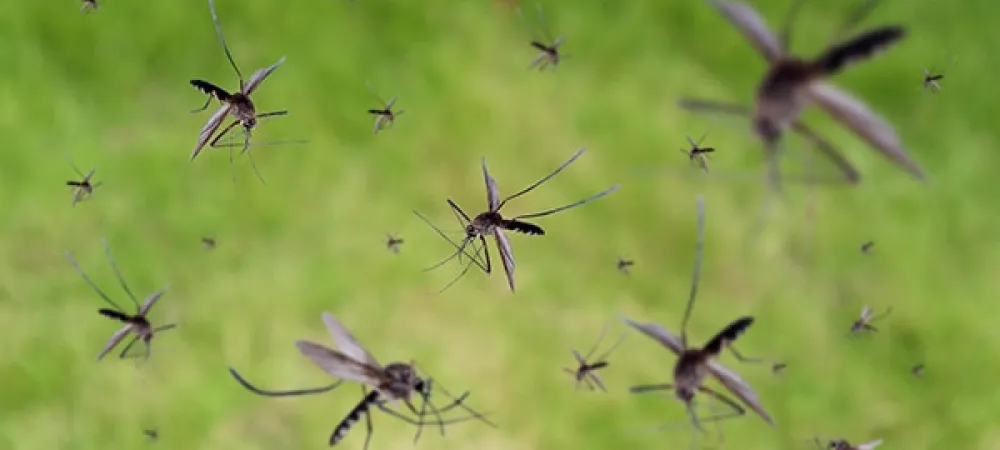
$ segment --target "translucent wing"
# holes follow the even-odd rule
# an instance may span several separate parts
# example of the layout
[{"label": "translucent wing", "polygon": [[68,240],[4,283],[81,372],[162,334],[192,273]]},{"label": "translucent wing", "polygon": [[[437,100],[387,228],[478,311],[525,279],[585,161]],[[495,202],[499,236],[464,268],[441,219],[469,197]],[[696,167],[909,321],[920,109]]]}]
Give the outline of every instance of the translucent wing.
[{"label": "translucent wing", "polygon": [[490,211],[496,211],[500,203],[498,188],[495,181],[488,172],[485,156],[482,160],[482,167],[487,193],[488,207]]},{"label": "translucent wing", "polygon": [[329,374],[335,377],[375,386],[379,385],[380,381],[375,372],[370,368],[341,353],[310,341],[300,340],[295,343],[300,352]]},{"label": "translucent wing", "polygon": [[205,124],[200,132],[198,142],[190,158],[192,161],[196,158],[203,148],[211,139],[214,134],[218,129],[230,111],[232,107],[229,103],[225,103],[217,110]]},{"label": "translucent wing", "polygon": [[509,286],[512,292],[515,292],[515,281],[514,279],[515,265],[511,246],[503,230],[499,228],[494,228],[494,236],[496,239],[499,252]]},{"label": "translucent wing", "polygon": [[714,377],[729,390],[732,394],[737,396],[741,401],[752,409],[770,425],[774,425],[774,421],[762,406],[756,393],[749,385],[733,372],[726,368],[716,361],[712,360],[709,363],[709,368]]},{"label": "translucent wing", "polygon": [[283,55],[276,63],[269,67],[256,70],[251,76],[244,87],[243,94],[248,96],[274,71],[282,64],[287,60]]},{"label": "translucent wing", "polygon": [[778,37],[770,30],[761,16],[753,9],[746,4],[733,2],[726,2],[718,0],[708,0],[718,10],[738,29],[765,58],[768,62],[773,63],[780,59],[783,55],[784,51]]},{"label": "translucent wing", "polygon": [[99,361],[105,356],[121,342],[123,338],[129,334],[132,330],[132,324],[127,324],[114,333],[111,337],[107,342],[105,346],[102,350],[97,359]]},{"label": "translucent wing", "polygon": [[924,172],[915,161],[910,158],[892,127],[861,102],[842,91],[826,83],[814,83],[809,86],[809,92],[816,104],[891,160],[899,165],[914,176],[921,179],[925,178]]},{"label": "translucent wing", "polygon": [[335,344],[343,354],[354,360],[377,368],[381,367],[374,357],[367,352],[361,345],[357,339],[347,330],[345,326],[341,323],[331,314],[324,312],[322,316],[325,325]]},{"label": "translucent wing", "polygon": [[685,350],[679,337],[675,335],[658,325],[651,323],[643,324],[635,322],[621,315],[621,319],[628,325],[638,330],[649,337],[657,341],[662,345],[669,349],[679,356]]},{"label": "translucent wing", "polygon": [[169,284],[162,289],[162,290],[155,292],[148,297],[144,302],[139,311],[139,315],[146,315],[160,298],[166,292],[169,287]]},{"label": "translucent wing", "polygon": [[871,441],[867,443],[861,444],[860,444],[856,446],[857,450],[871,450],[880,445],[883,441],[882,439],[876,439],[878,440]]}]

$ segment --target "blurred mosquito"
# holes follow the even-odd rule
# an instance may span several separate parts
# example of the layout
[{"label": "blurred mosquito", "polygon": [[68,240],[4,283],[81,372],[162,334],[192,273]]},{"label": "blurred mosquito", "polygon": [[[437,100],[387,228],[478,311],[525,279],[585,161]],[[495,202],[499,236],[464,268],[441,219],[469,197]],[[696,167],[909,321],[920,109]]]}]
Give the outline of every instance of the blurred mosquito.
[{"label": "blurred mosquito", "polygon": [[[756,11],[746,4],[719,0],[707,0],[738,28],[767,61],[770,67],[757,89],[756,98],[753,108],[712,101],[681,99],[680,107],[696,111],[706,111],[753,117],[753,131],[765,144],[772,185],[778,189],[778,145],[783,132],[789,128],[800,134],[837,165],[847,183],[855,184],[860,179],[856,169],[834,148],[798,120],[803,110],[813,102],[877,150],[918,179],[926,178],[924,172],[915,161],[910,158],[892,127],[857,99],[824,81],[850,65],[869,58],[905,37],[905,29],[899,26],[885,26],[862,33],[850,39],[831,44],[823,53],[812,59],[801,59],[788,54],[792,21],[803,0],[795,0],[784,22],[780,37],[773,34]],[[858,22],[877,4],[877,0],[867,0],[844,24],[838,36]]]},{"label": "blurred mosquito", "polygon": [[680,149],[680,151],[688,156],[690,161],[697,163],[700,168],[707,173],[709,172],[708,164],[709,154],[716,150],[713,148],[700,147],[700,145],[707,136],[707,132],[696,143],[690,136],[686,136],[688,142],[691,146],[691,149]]},{"label": "blurred mosquito", "polygon": [[617,267],[619,271],[626,275],[630,275],[630,268],[636,264],[633,260],[628,260],[618,257]]},{"label": "blurred mosquito", "polygon": [[80,13],[87,13],[92,11],[96,11],[98,9],[99,5],[97,0],[83,0],[83,3],[80,9]]},{"label": "blurred mosquito", "polygon": [[128,286],[120,272],[112,256],[106,240],[102,238],[102,244],[111,267],[123,289],[132,301],[136,309],[136,313],[129,314],[100,289],[80,267],[75,259],[69,251],[65,252],[66,257],[73,267],[89,286],[107,303],[114,308],[102,308],[97,311],[102,315],[126,324],[111,336],[97,358],[98,362],[122,341],[128,334],[135,334],[120,354],[119,358],[124,359],[133,345],[141,339],[145,346],[145,359],[149,358],[151,351],[151,341],[155,334],[164,331],[175,328],[177,324],[168,324],[153,328],[146,315],[169,287],[169,284],[159,291],[155,292],[145,299],[144,303],[140,306],[135,296]]},{"label": "blurred mosquito", "polygon": [[387,234],[386,248],[397,255],[400,251],[400,246],[404,243],[404,239],[400,237],[397,237],[391,234]]},{"label": "blurred mosquito", "polygon": [[885,317],[892,312],[892,307],[887,308],[882,314],[877,315],[873,315],[874,310],[865,305],[862,309],[860,317],[856,320],[854,322],[851,327],[851,333],[858,333],[864,331],[876,332],[879,330],[871,324],[872,323]]},{"label": "blurred mosquito", "polygon": [[[240,83],[238,92],[230,93],[210,82],[198,79],[191,80],[189,84],[208,95],[204,106],[191,112],[199,112],[208,108],[213,98],[222,103],[221,107],[213,114],[200,131],[198,142],[190,158],[193,161],[205,146],[216,147],[227,147],[227,145],[218,145],[219,140],[237,125],[241,125],[244,132],[244,140],[242,146],[242,152],[247,154],[256,175],[264,182],[257,169],[250,150],[250,137],[260,118],[286,115],[288,111],[279,111],[258,113],[250,95],[263,83],[265,79],[285,61],[285,56],[281,57],[274,65],[255,71],[247,81],[245,81],[226,44],[214,5],[214,0],[209,0],[209,5],[217,35],[227,58],[239,79]],[[236,119],[216,135],[216,132],[229,114]],[[232,167],[232,146],[230,150],[230,164]]]},{"label": "blurred mosquito", "polygon": [[375,135],[380,131],[393,125],[396,118],[405,112],[403,109],[395,112],[392,109],[397,100],[394,96],[386,103],[374,90],[370,84],[366,84],[369,90],[379,101],[382,106],[382,109],[369,109],[366,111],[376,117],[373,131]]},{"label": "blurred mosquito", "polygon": [[[533,60],[528,68],[532,69],[536,67],[542,72],[550,63],[554,68],[563,59],[567,58],[571,55],[560,54],[559,47],[564,41],[564,37],[560,36],[553,40],[549,34],[547,24],[540,4],[536,4],[541,34],[540,38],[536,36],[536,31],[531,26],[525,16],[521,7],[517,7],[517,13],[525,27],[529,29],[533,37],[530,45],[540,52]],[[546,42],[551,42],[551,44],[546,44]]]},{"label": "blurred mosquito", "polygon": [[216,240],[214,238],[210,237],[202,237],[201,241],[206,250],[211,250],[215,248],[216,248],[217,244]]},{"label": "blurred mosquito", "polygon": [[[696,298],[700,275],[704,241],[704,199],[698,196],[698,239],[690,294],[682,321],[680,338],[654,323],[640,324],[622,316],[624,322],[655,340],[678,356],[673,373],[673,383],[635,386],[631,388],[631,392],[639,393],[663,390],[673,390],[677,398],[685,404],[695,431],[704,431],[700,423],[723,420],[743,416],[745,412],[744,408],[721,393],[703,385],[706,377],[711,374],[731,393],[752,409],[767,423],[773,425],[773,420],[760,403],[754,390],[736,374],[715,361],[723,349],[727,348],[742,362],[759,362],[759,360],[745,357],[732,346],[733,342],[754,323],[754,318],[750,316],[738,318],[718,333],[701,348],[689,348],[685,329]],[[728,407],[728,412],[699,419],[695,411],[695,392],[703,392]],[[695,432],[693,440],[698,438]]]},{"label": "blurred mosquito", "polygon": [[[492,269],[485,236],[491,235],[495,238],[510,289],[515,292],[514,274],[515,266],[512,250],[504,230],[531,235],[544,235],[545,231],[540,226],[521,220],[548,216],[593,201],[614,192],[619,188],[617,184],[597,194],[567,205],[535,213],[518,215],[510,218],[503,217],[500,211],[507,202],[531,191],[561,172],[585,152],[586,148],[580,148],[571,158],[549,174],[526,188],[501,200],[495,180],[488,173],[485,157],[482,161],[482,168],[487,191],[488,210],[471,218],[451,199],[446,200],[456,217],[464,228],[465,236],[460,245],[451,239],[439,228],[418,212],[413,212],[430,226],[456,249],[455,253],[425,270],[432,270],[463,254],[469,257],[470,261],[454,280],[448,283],[439,293],[445,290],[460,279],[474,265],[489,275]],[[471,257],[465,250],[471,243],[474,251]],[[485,261],[481,261],[477,256],[480,250],[485,254]],[[482,246],[477,248],[473,242],[478,239]]]},{"label": "blurred mosquito", "polygon": [[911,368],[911,372],[914,376],[919,377],[923,375],[925,367],[923,363],[918,363]]},{"label": "blurred mosquito", "polygon": [[159,433],[157,429],[153,428],[149,429],[144,429],[142,433],[146,436],[149,441],[157,441],[159,438]]},{"label": "blurred mosquito", "polygon": [[[923,67],[923,80],[922,85],[924,89],[933,93],[939,93],[941,90],[940,82],[945,78],[945,68],[939,69],[932,67],[929,69]],[[952,60],[949,66],[957,60],[957,56],[952,59]]]},{"label": "blurred mosquito", "polygon": [[[434,379],[418,377],[415,364],[395,362],[383,367],[364,349],[353,335],[331,314],[323,313],[323,322],[340,350],[332,350],[320,344],[304,340],[296,341],[296,345],[301,353],[309,358],[327,373],[339,378],[375,388],[363,398],[337,426],[330,437],[329,444],[333,446],[343,439],[354,424],[374,406],[391,415],[419,427],[414,441],[419,439],[423,425],[439,425],[444,436],[444,425],[476,419],[492,426],[496,426],[480,414],[471,409],[462,402],[470,395],[466,393],[457,398],[450,395],[440,385],[436,388],[454,401],[448,405],[438,409],[430,401]],[[441,419],[441,414],[458,406],[468,412],[469,416],[447,420]],[[387,406],[401,400],[418,419],[414,420],[391,409]],[[411,403],[410,397],[416,391],[423,399],[419,412]],[[428,415],[427,406],[438,420],[432,421],[422,420]],[[371,433],[371,426],[369,421],[369,432],[365,445],[366,449]]]},{"label": "blurred mosquito", "polygon": [[784,370],[786,368],[788,364],[783,362],[777,362],[772,365],[772,373],[776,375],[780,375]]},{"label": "blurred mosquito", "polygon": [[606,351],[589,363],[590,358],[597,349],[607,333],[609,326],[605,325],[597,341],[587,355],[583,357],[576,349],[571,349],[579,367],[575,370],[567,368],[562,369],[567,373],[573,375],[576,380],[576,388],[579,389],[580,385],[584,383],[591,391],[598,387],[603,391],[607,391],[601,379],[596,373],[597,370],[607,367],[609,363],[605,360],[623,341],[627,335],[623,333],[617,342]]},{"label": "blurred mosquito", "polygon": [[870,254],[872,251],[875,244],[875,242],[873,241],[870,241],[863,243],[861,247],[861,252],[864,254]]},{"label": "blurred mosquito", "polygon": [[849,441],[842,439],[829,440],[826,446],[822,445],[819,438],[814,438],[815,445],[820,449],[841,450],[872,450],[880,445],[884,441],[880,439],[857,445],[852,445]]},{"label": "blurred mosquito", "polygon": [[81,178],[78,180],[71,180],[66,182],[67,186],[73,187],[73,195],[72,206],[73,206],[91,196],[94,190],[102,184],[101,182],[93,183],[92,178],[96,171],[96,168],[92,168],[84,175],[70,160],[70,164],[74,172]]}]

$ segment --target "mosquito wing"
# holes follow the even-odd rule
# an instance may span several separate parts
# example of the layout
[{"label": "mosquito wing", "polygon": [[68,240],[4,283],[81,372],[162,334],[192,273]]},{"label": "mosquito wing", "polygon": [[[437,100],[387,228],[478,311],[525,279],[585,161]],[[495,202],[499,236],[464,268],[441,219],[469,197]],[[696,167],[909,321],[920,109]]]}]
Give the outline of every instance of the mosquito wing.
[{"label": "mosquito wing", "polygon": [[206,123],[200,132],[197,144],[189,160],[193,161],[212,138],[230,111],[232,107],[229,103],[225,103],[214,113]]},{"label": "mosquito wing", "polygon": [[784,51],[778,38],[768,27],[763,19],[756,11],[746,4],[716,0],[708,1],[718,10],[744,35],[769,63],[773,63],[782,58]]},{"label": "mosquito wing", "polygon": [[287,60],[283,55],[276,63],[269,67],[256,70],[251,76],[244,87],[243,94],[248,96],[274,71],[282,64]]},{"label": "mosquito wing", "polygon": [[98,362],[105,356],[121,342],[123,338],[129,334],[133,328],[131,324],[127,324],[121,328],[113,334],[106,344],[97,358]]},{"label": "mosquito wing", "polygon": [[356,361],[366,364],[375,368],[382,368],[374,357],[366,351],[355,337],[348,331],[344,325],[331,314],[324,312],[322,316],[325,325],[334,342],[343,354]]},{"label": "mosquito wing", "polygon": [[679,356],[684,350],[684,346],[679,338],[660,326],[652,323],[643,324],[635,322],[623,316],[620,318],[628,325],[638,330],[667,348]]},{"label": "mosquito wing", "polygon": [[872,314],[872,310],[866,304],[862,309],[860,317],[860,320],[865,321],[869,320]]},{"label": "mosquito wing", "polygon": [[514,281],[515,264],[510,243],[503,230],[499,228],[495,228],[494,233],[501,259],[509,286],[512,292],[515,292],[515,279]]},{"label": "mosquito wing", "polygon": [[329,374],[335,377],[370,385],[374,387],[380,385],[377,369],[361,363],[344,354],[307,340],[297,340],[296,346],[302,354],[310,359]]},{"label": "mosquito wing", "polygon": [[150,311],[155,304],[169,288],[169,284],[159,291],[155,292],[148,297],[143,304],[140,309],[138,315],[144,316]]},{"label": "mosquito wing", "polygon": [[824,110],[890,159],[902,167],[914,176],[921,179],[925,178],[924,172],[915,161],[910,158],[892,127],[861,102],[842,91],[826,83],[814,83],[809,86],[809,92],[814,101]]},{"label": "mosquito wing", "polygon": [[871,450],[879,446],[883,441],[882,439],[876,439],[878,440],[871,441],[867,443],[861,444],[860,444],[856,446],[857,450]]},{"label": "mosquito wing", "polygon": [[764,421],[773,426],[774,422],[770,415],[766,411],[761,404],[755,391],[749,385],[733,372],[726,368],[716,361],[713,360],[709,362],[709,368],[714,377],[722,383],[732,394],[737,396],[741,401],[755,411]]},{"label": "mosquito wing", "polygon": [[491,211],[496,211],[500,204],[498,189],[495,181],[488,172],[485,156],[482,160],[482,167],[487,193],[488,209]]}]

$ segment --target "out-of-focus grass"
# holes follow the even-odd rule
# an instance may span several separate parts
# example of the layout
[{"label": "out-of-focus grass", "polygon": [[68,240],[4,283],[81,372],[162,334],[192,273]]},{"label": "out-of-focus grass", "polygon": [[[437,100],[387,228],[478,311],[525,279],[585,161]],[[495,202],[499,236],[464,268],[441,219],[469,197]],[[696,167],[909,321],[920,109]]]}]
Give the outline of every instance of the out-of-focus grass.
[{"label": "out-of-focus grass", "polygon": [[[765,189],[751,184],[705,183],[674,175],[687,166],[677,148],[708,129],[716,171],[759,167],[762,153],[741,124],[723,125],[680,113],[673,103],[682,94],[747,102],[764,63],[725,21],[703,2],[547,2],[551,32],[566,35],[569,59],[554,72],[529,73],[529,35],[501,2],[371,1],[217,2],[234,56],[247,74],[287,54],[288,60],[254,95],[261,110],[288,109],[292,114],[260,127],[257,139],[309,139],[308,145],[257,148],[255,158],[269,184],[261,186],[240,158],[234,186],[223,152],[207,151],[193,164],[186,161],[206,114],[188,115],[204,98],[186,83],[193,76],[236,86],[218,46],[205,1],[104,1],[98,13],[83,16],[69,0],[58,2],[11,2],[0,19],[0,112],[3,248],[0,269],[0,380],[0,448],[135,448],[143,444],[142,428],[158,427],[161,448],[323,448],[331,429],[359,397],[354,387],[310,398],[270,400],[244,392],[225,372],[229,363],[268,388],[319,385],[328,378],[293,349],[295,338],[327,342],[320,311],[336,313],[381,361],[416,359],[454,392],[470,388],[474,407],[495,412],[499,430],[473,423],[452,427],[446,440],[428,432],[417,448],[584,448],[688,446],[687,431],[643,432],[659,422],[684,419],[683,408],[671,398],[630,396],[627,385],[668,379],[673,357],[644,337],[634,335],[617,351],[605,375],[611,394],[583,395],[560,369],[573,361],[567,347],[588,348],[604,323],[619,314],[678,328],[694,252],[695,194],[704,193],[708,207],[705,273],[690,332],[699,341],[738,315],[754,314],[759,320],[739,343],[745,353],[789,362],[782,376],[723,357],[757,388],[779,424],[772,430],[755,417],[723,424],[727,445],[750,449],[803,448],[814,435],[860,440],[883,436],[889,448],[997,448],[995,374],[1000,372],[996,268],[1000,262],[996,179],[997,151],[995,76],[999,47],[993,2],[886,2],[865,24],[900,22],[912,32],[899,47],[836,78],[897,126],[909,148],[933,177],[927,186],[911,180],[819,113],[807,117],[864,172],[861,187],[816,192],[810,228],[804,190],[792,187],[753,246],[746,242]],[[511,296],[500,274],[472,274],[440,297],[425,295],[449,281],[452,271],[420,272],[448,250],[410,211],[416,208],[452,229],[446,196],[475,211],[485,203],[478,160],[485,155],[503,193],[513,192],[555,167],[581,145],[590,151],[563,175],[509,207],[511,213],[562,204],[620,182],[623,189],[602,201],[543,221],[548,236],[514,238],[520,292]],[[182,327],[156,338],[154,359],[139,368],[111,359],[96,365],[93,358],[114,326],[93,313],[101,304],[71,269],[61,253],[68,248],[105,288],[121,298],[100,249],[105,235],[134,290],[147,293],[172,283],[153,319],[179,321]],[[795,51],[818,52],[851,5],[809,4],[796,26]],[[373,138],[365,109],[376,105],[365,80],[408,111],[393,128]],[[896,307],[875,337],[849,341],[844,333],[863,304]],[[103,185],[89,201],[70,208],[68,153],[84,170],[95,165]],[[373,448],[411,448],[412,429],[378,415]],[[944,63],[959,54],[937,96],[920,91],[921,67]],[[769,1],[757,5],[774,26],[787,4]],[[384,251],[387,231],[407,239],[400,256]],[[618,253],[638,261],[628,279],[614,269]],[[873,255],[861,256],[857,248],[868,239],[877,242]],[[364,434],[357,429],[342,446],[360,447]],[[219,240],[214,252],[201,247],[202,235]],[[919,361],[927,365],[922,379],[908,372]]]}]

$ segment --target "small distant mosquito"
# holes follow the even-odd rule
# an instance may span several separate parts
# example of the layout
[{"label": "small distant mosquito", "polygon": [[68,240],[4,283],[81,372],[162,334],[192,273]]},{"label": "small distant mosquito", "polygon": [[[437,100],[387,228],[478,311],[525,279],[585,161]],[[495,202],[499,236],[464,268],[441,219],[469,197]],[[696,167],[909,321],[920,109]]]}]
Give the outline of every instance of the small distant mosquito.
[{"label": "small distant mosquito", "polygon": [[892,311],[892,307],[887,308],[882,314],[873,317],[874,310],[865,305],[862,310],[859,318],[855,320],[851,327],[851,333],[858,333],[864,331],[876,332],[879,330],[871,324],[874,322],[889,315]]},{"label": "small distant mosquito", "polygon": [[912,371],[913,375],[919,377],[923,375],[925,367],[923,363],[918,363],[911,368],[911,373]]},{"label": "small distant mosquito", "polygon": [[[686,326],[696,298],[704,243],[704,199],[698,196],[698,240],[690,294],[682,321],[680,338],[654,323],[640,324],[622,316],[622,320],[678,355],[673,372],[674,384],[662,384],[635,386],[630,391],[636,393],[664,390],[673,390],[677,398],[685,404],[695,431],[704,431],[700,422],[718,421],[743,416],[745,412],[744,408],[720,393],[703,385],[706,377],[711,374],[731,393],[752,409],[768,424],[773,425],[773,420],[760,403],[754,390],[737,375],[715,360],[726,347],[740,360],[746,362],[755,362],[760,360],[744,357],[731,344],[754,323],[754,318],[749,316],[738,318],[718,333],[701,348],[689,348],[686,333]],[[699,419],[695,411],[695,392],[701,392],[728,406],[730,412]]]},{"label": "small distant mosquito", "polygon": [[154,428],[152,429],[145,429],[143,430],[143,434],[151,441],[157,441],[159,437],[159,431]]},{"label": "small distant mosquito", "polygon": [[832,450],[872,450],[880,445],[884,441],[880,439],[857,445],[852,445],[849,441],[842,439],[829,440],[827,446],[823,446],[818,438],[813,439],[817,447],[820,449],[826,448]]},{"label": "small distant mosquito", "polygon": [[151,341],[155,334],[164,331],[175,328],[177,324],[168,324],[154,328],[146,317],[151,309],[169,287],[169,285],[147,297],[141,307],[119,271],[110,251],[106,240],[102,240],[106,256],[121,286],[136,307],[136,314],[129,314],[100,289],[80,267],[75,259],[69,251],[65,252],[66,257],[73,267],[89,286],[106,302],[114,308],[101,308],[98,312],[104,316],[124,323],[125,325],[112,335],[97,358],[98,362],[132,332],[135,335],[120,354],[119,358],[124,359],[132,346],[141,339],[145,346],[145,359],[149,358],[151,351]]},{"label": "small distant mosquito", "polygon": [[203,237],[201,240],[202,243],[207,250],[211,250],[215,248],[216,248],[217,244],[216,240],[214,238],[210,237]]},{"label": "small distant mosquito", "polygon": [[378,99],[383,108],[379,109],[369,109],[366,111],[376,117],[373,131],[375,135],[380,131],[393,125],[396,118],[404,113],[404,110],[392,111],[392,109],[397,100],[394,96],[387,103],[376,93],[369,83],[368,88]]},{"label": "small distant mosquito", "polygon": [[[217,34],[226,56],[239,79],[240,83],[238,92],[230,93],[210,82],[198,79],[190,80],[191,85],[208,95],[205,105],[191,112],[198,112],[207,109],[213,97],[223,104],[205,124],[200,132],[197,144],[190,158],[193,161],[205,146],[216,147],[219,140],[237,125],[242,125],[244,132],[243,152],[247,154],[256,175],[263,183],[263,179],[257,169],[250,151],[249,153],[251,132],[256,126],[260,118],[286,115],[287,111],[280,111],[257,113],[256,108],[250,96],[270,74],[278,68],[285,60],[284,55],[272,66],[258,70],[252,74],[249,80],[245,81],[226,44],[214,5],[214,0],[209,0],[210,11]],[[216,135],[215,133],[229,114],[236,119]],[[230,148],[230,165],[232,166],[233,154]]]},{"label": "small distant mosquito", "polygon": [[[456,217],[464,227],[465,236],[460,245],[450,238],[439,228],[417,211],[413,212],[430,226],[456,249],[455,253],[425,270],[432,270],[463,254],[469,257],[470,261],[457,277],[450,282],[440,291],[442,292],[460,279],[474,264],[486,274],[490,274],[492,269],[485,236],[491,235],[495,238],[510,289],[515,292],[514,272],[515,268],[512,250],[504,230],[531,235],[544,235],[545,231],[540,226],[521,220],[548,216],[596,200],[613,192],[620,188],[617,184],[597,194],[567,205],[535,213],[518,215],[510,218],[503,217],[500,211],[507,202],[533,190],[562,171],[584,153],[585,148],[581,148],[567,161],[548,175],[526,188],[500,201],[497,184],[488,172],[485,158],[482,159],[482,168],[487,190],[488,210],[471,218],[451,199],[446,200]],[[474,254],[470,256],[466,252],[466,246],[473,245]],[[485,254],[485,261],[480,261],[477,256],[480,250]],[[473,242],[478,239],[482,246],[477,248]]]},{"label": "small distant mosquito", "polygon": [[875,242],[873,241],[870,241],[863,243],[861,247],[861,252],[864,254],[870,254],[872,251],[875,244]]},{"label": "small distant mosquito", "polygon": [[688,156],[690,161],[697,163],[701,169],[707,173],[709,172],[708,164],[709,154],[716,150],[713,148],[700,147],[701,142],[706,138],[707,134],[696,142],[689,136],[686,136],[688,142],[692,147],[689,149],[680,149],[680,151]]},{"label": "small distant mosquito", "polygon": [[784,370],[787,366],[789,364],[782,362],[777,362],[772,365],[772,372],[776,375],[780,375]]},{"label": "small distant mosquito", "polygon": [[[531,69],[538,67],[539,71],[543,71],[550,64],[555,68],[561,60],[569,57],[571,55],[560,54],[559,47],[566,40],[561,36],[552,40],[549,35],[541,6],[540,4],[536,4],[539,22],[541,27],[541,39],[535,37],[529,44],[540,52],[531,63],[528,68]],[[532,29],[524,15],[521,7],[517,7],[517,12],[523,23],[531,32],[534,36],[536,34]],[[544,42],[552,42],[552,44],[547,44]]]},{"label": "small distant mosquito", "polygon": [[73,206],[91,196],[94,190],[102,184],[101,182],[93,183],[92,178],[96,171],[96,168],[93,168],[84,175],[70,160],[70,164],[74,172],[81,178],[78,180],[71,180],[66,182],[67,186],[73,187],[73,195],[72,206]]},{"label": "small distant mosquito", "polygon": [[387,237],[386,246],[388,250],[396,254],[400,253],[400,246],[404,243],[404,239],[400,237],[396,237],[390,234]]},{"label": "small distant mosquito", "polygon": [[[861,178],[855,168],[834,148],[804,125],[799,119],[803,109],[814,103],[899,166],[918,179],[925,178],[924,171],[910,158],[892,127],[874,113],[862,102],[824,81],[848,66],[868,58],[905,38],[906,30],[899,26],[885,26],[862,33],[851,39],[832,44],[818,57],[811,59],[800,59],[788,54],[792,19],[803,0],[795,0],[785,20],[780,37],[773,34],[758,13],[745,3],[709,0],[711,4],[736,26],[766,59],[770,68],[758,87],[753,108],[717,102],[689,99],[681,99],[680,107],[691,110],[709,111],[753,117],[753,131],[765,144],[773,186],[778,187],[778,145],[783,132],[789,128],[800,134],[837,165],[847,182],[854,184]],[[843,32],[858,22],[875,6],[877,0],[867,0],[842,28]]]},{"label": "small distant mosquito", "polygon": [[620,256],[617,263],[617,267],[619,271],[626,275],[630,275],[630,268],[636,264],[633,260],[627,260],[621,257]]},{"label": "small distant mosquito", "polygon": [[92,11],[96,11],[98,9],[99,5],[97,0],[83,0],[83,3],[80,9],[80,13],[87,13]]},{"label": "small distant mosquito", "polygon": [[617,342],[601,355],[596,358],[593,362],[589,362],[590,358],[603,340],[608,330],[609,326],[605,325],[597,341],[587,355],[583,357],[576,349],[571,349],[579,367],[575,370],[567,368],[562,369],[567,373],[573,375],[576,380],[576,388],[579,389],[580,385],[585,384],[591,391],[598,387],[603,391],[607,391],[601,379],[596,373],[597,370],[607,367],[609,364],[606,359],[623,341],[627,336],[624,332]]},{"label": "small distant mosquito", "polygon": [[[924,89],[933,93],[939,93],[941,90],[940,82],[945,78],[945,69],[938,70],[937,68],[932,67],[929,69],[923,67],[923,80],[922,84]],[[957,56],[951,61],[951,65],[957,60]]]}]

